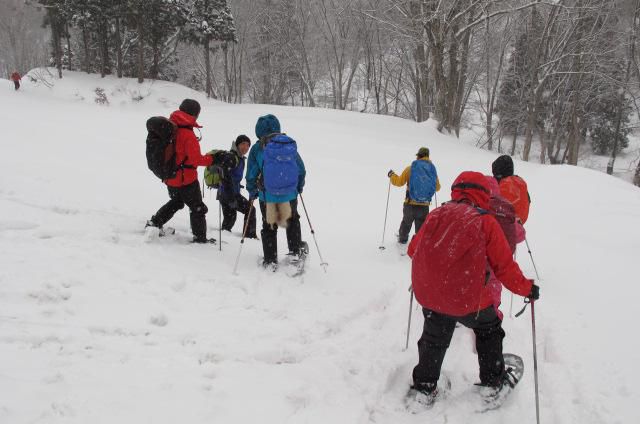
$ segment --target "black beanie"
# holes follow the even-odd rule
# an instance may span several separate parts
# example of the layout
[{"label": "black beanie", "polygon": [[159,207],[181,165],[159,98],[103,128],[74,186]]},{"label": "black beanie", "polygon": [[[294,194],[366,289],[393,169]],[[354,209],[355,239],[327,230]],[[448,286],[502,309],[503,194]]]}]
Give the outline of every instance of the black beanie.
[{"label": "black beanie", "polygon": [[236,147],[240,144],[244,142],[251,143],[251,141],[248,136],[247,136],[243,134],[237,137],[235,141],[235,145]]},{"label": "black beanie", "polygon": [[201,108],[200,104],[195,100],[191,99],[187,99],[183,100],[179,107],[179,110],[184,112],[192,116],[197,118],[199,115]]},{"label": "black beanie", "polygon": [[492,172],[494,177],[499,180],[506,177],[512,176],[514,173],[514,166],[512,158],[508,155],[500,155],[492,164]]}]

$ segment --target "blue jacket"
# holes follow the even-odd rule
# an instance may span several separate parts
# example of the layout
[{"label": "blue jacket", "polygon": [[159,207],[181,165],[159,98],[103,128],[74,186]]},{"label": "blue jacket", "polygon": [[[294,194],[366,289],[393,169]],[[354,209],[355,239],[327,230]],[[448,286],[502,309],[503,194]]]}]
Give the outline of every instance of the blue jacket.
[{"label": "blue jacket", "polygon": [[248,156],[246,182],[247,184],[247,190],[252,198],[258,197],[262,201],[270,203],[284,203],[296,199],[298,195],[304,188],[306,172],[304,163],[298,153],[296,160],[299,169],[299,173],[297,191],[286,195],[276,195],[266,192],[258,190],[257,180],[261,175],[263,167],[263,149],[259,140],[251,148]]}]

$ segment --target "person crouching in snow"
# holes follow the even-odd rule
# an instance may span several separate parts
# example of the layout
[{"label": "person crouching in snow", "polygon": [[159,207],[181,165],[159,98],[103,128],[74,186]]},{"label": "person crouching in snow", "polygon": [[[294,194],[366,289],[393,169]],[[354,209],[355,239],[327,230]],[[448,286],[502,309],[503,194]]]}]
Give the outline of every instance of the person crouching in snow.
[{"label": "person crouching in snow", "polygon": [[490,193],[485,176],[477,172],[465,171],[458,176],[452,185],[451,200],[429,214],[425,223],[409,245],[408,253],[412,260],[412,286],[416,299],[423,309],[424,321],[423,333],[418,342],[419,361],[413,371],[412,393],[421,394],[423,402],[430,406],[436,401],[438,392],[437,386],[443,361],[457,322],[473,330],[475,334],[481,385],[498,390],[512,377],[506,372],[502,348],[502,341],[505,335],[493,304],[491,288],[487,286],[486,264],[488,263],[498,279],[512,292],[535,299],[539,298],[539,290],[532,280],[526,279],[513,259],[509,245],[495,217],[488,212]]},{"label": "person crouching in snow", "polygon": [[297,209],[297,203],[298,194],[302,192],[305,182],[306,170],[303,162],[297,151],[296,141],[281,132],[280,123],[274,115],[269,114],[259,118],[256,124],[255,133],[259,140],[252,146],[248,156],[246,183],[251,199],[259,198],[259,203],[262,216],[262,226],[261,235],[264,257],[263,266],[275,271],[278,265],[277,246],[277,226],[286,227],[287,242],[290,255],[300,257],[300,250],[302,246],[300,218]]},{"label": "person crouching in snow", "polygon": [[[237,212],[241,212],[244,216],[243,234],[247,238],[256,239],[256,220],[254,207],[241,193],[241,184],[244,174],[246,155],[249,150],[251,143],[250,139],[245,135],[239,135],[233,143],[230,153],[238,158],[238,165],[230,170],[230,180],[228,184],[221,184],[217,192],[217,198],[220,202],[223,216],[222,230],[231,232],[237,218]],[[246,228],[246,236],[244,233]]]},{"label": "person crouching in snow", "polygon": [[403,218],[399,228],[398,239],[398,243],[403,244],[407,244],[411,227],[415,224],[415,233],[417,234],[428,215],[431,199],[435,192],[440,191],[440,185],[436,169],[429,157],[429,149],[425,147],[421,147],[416,154],[416,158],[411,165],[405,168],[401,175],[396,175],[394,171],[390,170],[387,174],[392,184],[399,187],[407,185],[406,196],[403,208]]}]

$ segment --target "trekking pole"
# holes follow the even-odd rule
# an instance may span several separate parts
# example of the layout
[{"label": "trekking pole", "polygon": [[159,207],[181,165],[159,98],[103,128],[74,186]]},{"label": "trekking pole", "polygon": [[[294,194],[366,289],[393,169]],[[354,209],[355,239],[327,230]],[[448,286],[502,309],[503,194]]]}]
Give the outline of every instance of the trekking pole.
[{"label": "trekking pole", "polygon": [[240,247],[236,259],[233,271],[233,275],[238,275],[237,270],[237,269],[239,262],[240,257],[246,236],[246,234],[248,227],[250,219],[251,213],[254,209],[253,204],[255,199],[250,199],[250,207],[244,227],[243,231],[243,235],[241,240],[240,243]]},{"label": "trekking pole", "polygon": [[540,422],[539,399],[538,371],[537,362],[536,332],[535,321],[534,303],[535,301],[531,298],[531,308],[532,330],[533,349],[534,371],[535,392],[536,412],[536,416],[537,424],[541,423]]},{"label": "trekking pole", "polygon": [[[512,291],[511,293],[510,306],[509,310],[509,314],[510,318],[513,318],[513,309],[514,295]],[[515,250],[513,256],[514,261],[516,261],[517,251],[517,247],[516,245]]]},{"label": "trekking pole", "polygon": [[317,241],[315,234],[315,232],[312,226],[302,194],[303,193],[299,193],[300,198],[302,202],[303,207],[307,220],[309,224],[311,233],[313,237],[316,248],[321,261],[320,265],[323,267],[325,273],[327,273],[326,268],[329,264],[323,260]]},{"label": "trekking pole", "polygon": [[381,246],[380,244],[379,249],[381,250],[385,250],[384,241],[386,229],[386,226],[388,210],[389,201],[391,185],[391,179],[389,179],[388,192],[386,204],[385,216],[384,223]]},{"label": "trekking pole", "polygon": [[219,246],[219,250],[222,251],[222,225],[221,227],[222,219],[222,212],[221,203],[219,200],[219,241],[220,239]]},{"label": "trekking pole", "polygon": [[435,200],[435,205],[436,209],[438,207],[437,192],[434,192]]},{"label": "trekking pole", "polygon": [[409,287],[410,297],[410,303],[408,321],[407,331],[406,340],[405,350],[409,349],[408,348],[410,333],[411,321],[412,315],[412,311],[414,295],[413,291],[411,286]]},{"label": "trekking pole", "polygon": [[528,251],[529,254],[535,271],[537,279],[540,280],[539,274],[536,267],[529,244],[527,239],[525,236],[525,241]]}]

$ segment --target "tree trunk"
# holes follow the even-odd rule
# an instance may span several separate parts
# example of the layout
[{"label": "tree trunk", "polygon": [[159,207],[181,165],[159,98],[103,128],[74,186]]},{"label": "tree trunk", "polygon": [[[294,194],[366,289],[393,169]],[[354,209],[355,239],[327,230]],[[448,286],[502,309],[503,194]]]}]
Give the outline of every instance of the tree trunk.
[{"label": "tree trunk", "polygon": [[108,63],[109,48],[108,41],[108,26],[106,21],[100,22],[99,31],[99,38],[101,57],[101,76],[103,79],[108,72],[109,74]]},{"label": "tree trunk", "polygon": [[518,125],[516,125],[513,135],[512,143],[510,155],[513,156],[515,155],[516,146],[518,131]]},{"label": "tree trunk", "polygon": [[547,150],[545,132],[544,124],[541,124],[538,128],[538,132],[540,140],[541,146],[540,157],[540,161],[541,165],[546,163],[546,156]]},{"label": "tree trunk", "polygon": [[205,87],[206,93],[208,98],[214,97],[213,94],[211,73],[210,56],[210,39],[207,35],[204,40],[204,47],[205,69],[206,79],[205,83]]},{"label": "tree trunk", "polygon": [[86,73],[90,73],[90,54],[88,37],[88,33],[85,25],[83,25],[82,30],[82,34],[84,51],[85,55],[83,63],[84,70]]},{"label": "tree trunk", "polygon": [[73,70],[72,61],[71,41],[70,36],[70,32],[68,26],[69,25],[65,25],[65,35],[67,43],[66,47],[67,57],[67,66],[68,70]]},{"label": "tree trunk", "polygon": [[138,40],[138,57],[137,64],[138,70],[137,68],[138,74],[138,83],[144,83],[144,41],[143,32],[144,28],[142,16],[138,16],[137,24]]},{"label": "tree trunk", "polygon": [[633,180],[633,184],[639,187],[640,187],[640,161],[639,161],[635,171],[634,179]]},{"label": "tree trunk", "polygon": [[117,71],[117,77],[122,79],[123,75],[123,61],[122,44],[121,37],[120,22],[120,18],[116,18],[115,23],[115,28],[116,34],[115,32],[116,51],[117,65],[116,63]]},{"label": "tree trunk", "polygon": [[153,60],[151,72],[151,79],[155,80],[158,79],[159,72],[160,50],[158,40],[154,38],[152,41]]}]

